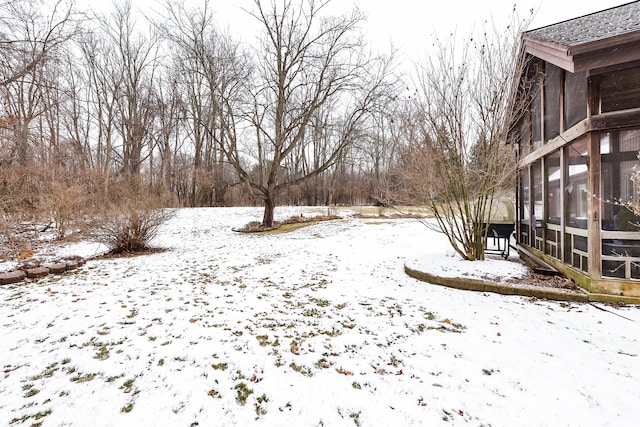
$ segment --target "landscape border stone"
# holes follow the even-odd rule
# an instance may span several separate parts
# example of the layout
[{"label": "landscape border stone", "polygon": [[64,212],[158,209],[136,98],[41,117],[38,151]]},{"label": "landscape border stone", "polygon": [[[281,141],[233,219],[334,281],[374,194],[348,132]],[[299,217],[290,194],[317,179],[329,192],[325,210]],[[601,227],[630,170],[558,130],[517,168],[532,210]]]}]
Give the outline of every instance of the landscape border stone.
[{"label": "landscape border stone", "polygon": [[33,268],[30,268],[25,271],[27,278],[33,279],[37,279],[42,278],[47,276],[51,273],[50,272],[49,268],[43,267],[37,267]]},{"label": "landscape border stone", "polygon": [[5,285],[12,284],[20,282],[24,280],[26,276],[25,272],[21,270],[15,270],[10,272],[0,273],[0,285]]},{"label": "landscape border stone", "polygon": [[57,263],[48,266],[49,270],[51,274],[60,274],[67,270],[67,263]]},{"label": "landscape border stone", "polygon": [[64,259],[51,265],[43,266],[37,265],[40,263],[24,265],[15,270],[4,272],[0,272],[0,285],[7,285],[19,283],[26,280],[43,278],[51,274],[59,275],[67,271],[75,270],[86,263],[86,259],[78,257],[75,257],[71,259]]}]

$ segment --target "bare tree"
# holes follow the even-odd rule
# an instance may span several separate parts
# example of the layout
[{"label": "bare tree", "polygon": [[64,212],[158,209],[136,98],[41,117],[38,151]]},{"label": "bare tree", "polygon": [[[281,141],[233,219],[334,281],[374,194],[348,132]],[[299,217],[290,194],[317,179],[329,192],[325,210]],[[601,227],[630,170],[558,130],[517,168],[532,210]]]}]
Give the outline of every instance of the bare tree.
[{"label": "bare tree", "polygon": [[37,0],[10,0],[0,2],[0,87],[4,87],[21,79],[28,74],[33,72],[36,67],[44,61],[51,52],[74,36],[78,29],[78,22],[71,4],[66,4],[61,0],[55,1],[48,10]]},{"label": "bare tree", "polygon": [[485,27],[480,38],[467,40],[460,51],[454,38],[444,43],[437,39],[434,44],[434,53],[421,64],[417,71],[419,87],[417,105],[412,121],[419,131],[413,144],[419,151],[409,159],[410,168],[414,173],[408,176],[416,190],[423,191],[437,222],[437,228],[447,236],[454,250],[463,258],[469,260],[484,260],[484,241],[487,231],[485,225],[497,194],[512,185],[515,174],[514,157],[511,147],[505,145],[509,120],[515,106],[509,102],[515,94],[514,79],[523,65],[518,55],[520,31],[526,27],[527,21],[519,21],[514,13],[511,25],[503,32]]},{"label": "bare tree", "polygon": [[121,83],[119,96],[115,97],[117,114],[116,127],[122,142],[121,157],[121,170],[125,175],[132,176],[139,175],[142,163],[149,154],[149,147],[152,137],[151,133],[156,114],[156,95],[154,86],[158,65],[157,59],[158,49],[155,35],[146,36],[137,30],[132,15],[130,0],[121,5],[116,7],[116,11],[112,18],[112,23],[109,28],[113,43],[114,54],[111,58],[115,66],[119,68],[121,75]]},{"label": "bare tree", "polygon": [[[0,87],[2,91],[2,104],[0,108],[0,118],[13,121],[12,156],[23,166],[38,155],[42,161],[46,156],[42,149],[34,153],[35,143],[40,137],[33,128],[38,125],[36,121],[43,113],[49,113],[49,118],[56,114],[53,110],[56,106],[46,102],[45,95],[50,94],[57,89],[57,81],[53,81],[57,72],[57,65],[51,63],[62,54],[62,47],[77,32],[78,24],[72,8],[59,1],[46,8],[38,2],[28,0],[16,1],[0,2]],[[54,104],[59,100],[55,99]]]},{"label": "bare tree", "polygon": [[248,78],[251,66],[247,65],[237,42],[231,37],[218,29],[215,24],[209,6],[209,2],[205,1],[199,9],[186,9],[183,5],[167,2],[165,15],[169,17],[169,21],[162,23],[163,33],[171,45],[172,66],[176,81],[182,94],[182,102],[184,106],[184,125],[192,146],[193,165],[191,175],[189,205],[194,206],[216,204],[225,205],[225,193],[230,185],[224,152],[220,149],[226,134],[233,136],[235,132],[234,121],[231,117],[241,99],[240,95],[241,83]]},{"label": "bare tree", "polygon": [[[363,126],[370,111],[376,108],[387,88],[386,81],[390,73],[390,61],[370,56],[358,31],[363,15],[357,10],[346,16],[322,17],[323,10],[329,1],[304,0],[301,4],[287,0],[262,1],[254,0],[255,9],[251,13],[261,24],[263,31],[260,45],[254,55],[257,59],[256,73],[248,81],[247,93],[250,97],[243,120],[250,124],[251,134],[244,133],[242,141],[230,134],[223,141],[223,149],[228,160],[254,196],[264,203],[263,226],[272,226],[277,197],[282,190],[302,182],[327,170],[355,139]],[[330,130],[331,139],[325,142],[323,159],[300,174],[293,173],[285,167],[296,162],[293,158],[308,141],[311,122],[323,117],[323,128]],[[330,106],[332,113],[324,116],[317,113],[325,106]]]},{"label": "bare tree", "polygon": [[154,122],[157,115],[157,95],[155,87],[158,70],[158,48],[157,37],[153,34],[144,34],[136,23],[130,0],[114,6],[114,11],[110,17],[94,18],[99,25],[85,35],[81,45],[91,83],[95,105],[95,118],[98,124],[96,153],[97,164],[101,166],[105,175],[107,185],[112,168],[126,176],[139,176],[143,162],[149,157],[153,138]]}]

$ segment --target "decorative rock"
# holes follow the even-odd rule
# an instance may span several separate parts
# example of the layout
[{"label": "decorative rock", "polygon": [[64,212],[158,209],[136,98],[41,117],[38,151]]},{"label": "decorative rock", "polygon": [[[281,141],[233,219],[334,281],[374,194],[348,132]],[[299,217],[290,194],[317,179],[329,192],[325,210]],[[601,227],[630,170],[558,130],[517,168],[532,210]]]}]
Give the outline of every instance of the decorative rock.
[{"label": "decorative rock", "polygon": [[38,268],[34,268],[26,270],[26,276],[31,279],[36,279],[44,277],[48,275],[49,273],[49,269],[45,267],[36,267]]},{"label": "decorative rock", "polygon": [[67,264],[65,263],[55,263],[57,264],[49,265],[48,267],[50,271],[51,274],[58,274],[62,273],[67,270]]},{"label": "decorative rock", "polygon": [[3,285],[16,283],[21,281],[24,280],[25,276],[26,276],[25,272],[20,270],[4,273],[0,273],[0,285]]}]

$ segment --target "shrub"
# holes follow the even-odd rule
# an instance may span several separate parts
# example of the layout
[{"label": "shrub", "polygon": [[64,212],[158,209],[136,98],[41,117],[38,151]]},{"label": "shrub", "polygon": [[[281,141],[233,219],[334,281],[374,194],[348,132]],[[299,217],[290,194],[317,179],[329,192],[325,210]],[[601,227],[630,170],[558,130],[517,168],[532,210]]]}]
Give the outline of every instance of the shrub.
[{"label": "shrub", "polygon": [[148,249],[150,241],[155,237],[161,225],[173,216],[173,210],[163,208],[171,204],[166,195],[153,192],[140,178],[130,177],[119,177],[109,183],[108,187],[96,192],[93,203],[96,208],[96,221],[94,227],[94,238],[108,247],[111,253],[130,253],[142,251]]},{"label": "shrub", "polygon": [[86,218],[82,215],[87,203],[86,198],[87,187],[77,184],[71,185],[61,182],[52,182],[49,188],[42,194],[39,207],[42,212],[48,212],[53,218],[57,230],[56,235],[57,239],[64,239],[69,231],[69,228],[72,224],[77,227],[83,228],[82,220]]},{"label": "shrub", "polygon": [[97,226],[96,233],[96,237],[98,241],[107,245],[111,253],[121,253],[125,252],[129,253],[138,252],[147,249],[149,243],[156,235],[160,226],[173,216],[172,210],[162,209],[140,208],[132,208],[124,212],[107,214],[100,225]]}]

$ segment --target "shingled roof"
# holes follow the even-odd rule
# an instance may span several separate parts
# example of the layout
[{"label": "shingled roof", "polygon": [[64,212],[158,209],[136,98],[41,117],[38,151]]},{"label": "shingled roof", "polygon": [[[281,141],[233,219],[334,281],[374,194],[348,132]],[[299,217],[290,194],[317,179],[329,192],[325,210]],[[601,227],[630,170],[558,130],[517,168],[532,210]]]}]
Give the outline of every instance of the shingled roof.
[{"label": "shingled roof", "polygon": [[619,63],[640,60],[640,1],[635,1],[615,7],[525,32],[522,38],[524,51],[561,67],[571,72],[582,71],[612,65]]},{"label": "shingled roof", "polygon": [[640,1],[635,1],[630,3],[550,25],[526,32],[527,36],[537,39],[556,43],[567,46],[573,46],[596,41],[640,30]]}]

